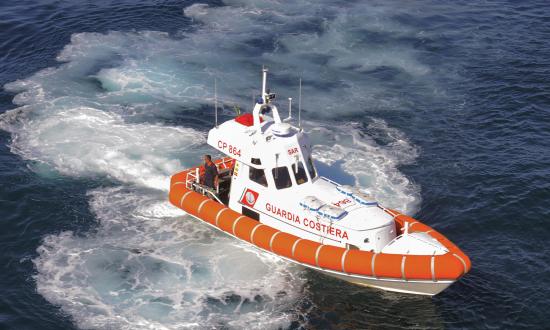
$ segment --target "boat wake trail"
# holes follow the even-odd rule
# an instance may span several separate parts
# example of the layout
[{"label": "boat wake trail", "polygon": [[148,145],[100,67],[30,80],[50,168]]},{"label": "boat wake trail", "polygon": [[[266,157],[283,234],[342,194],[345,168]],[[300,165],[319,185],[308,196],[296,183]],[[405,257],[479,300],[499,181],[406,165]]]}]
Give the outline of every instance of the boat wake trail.
[{"label": "boat wake trail", "polygon": [[[417,60],[414,48],[405,42],[385,45],[383,50],[358,39],[365,32],[387,34],[401,40],[412,32],[386,18],[383,8],[351,8],[332,3],[314,5],[298,2],[287,4],[228,1],[226,6],[216,7],[200,4],[185,8],[183,13],[194,20],[195,30],[174,35],[153,31],[73,34],[70,42],[58,55],[59,66],[40,71],[28,78],[7,84],[4,88],[14,93],[17,108],[0,115],[0,128],[12,133],[11,150],[22,157],[62,175],[110,181],[111,188],[98,188],[89,192],[89,205],[98,222],[97,229],[83,235],[64,232],[45,237],[34,261],[37,271],[35,278],[38,292],[72,316],[78,326],[85,328],[173,328],[192,327],[271,328],[287,327],[296,317],[295,307],[300,299],[306,279],[303,271],[286,263],[263,255],[194,221],[167,204],[168,176],[179,170],[196,164],[208,149],[205,145],[205,133],[210,124],[213,76],[219,79],[219,91],[228,117],[234,104],[249,110],[251,94],[259,79],[258,68],[265,64],[274,68],[273,84],[283,93],[297,100],[297,83],[300,76],[304,79],[304,118],[315,119],[304,123],[319,147],[315,152],[320,173],[332,176],[347,184],[357,184],[377,197],[383,204],[411,213],[419,206],[419,189],[399,171],[399,166],[413,162],[418,152],[402,133],[369,114],[369,110],[400,110],[407,105],[397,97],[384,94],[384,83],[366,80],[362,74],[382,67],[413,80],[427,82],[430,69]],[[341,124],[336,119],[343,115],[362,115],[362,123]]]},{"label": "boat wake trail", "polygon": [[174,217],[176,212],[161,202],[165,194],[154,191],[119,187],[89,192],[91,208],[100,223],[96,233],[81,238],[70,232],[48,236],[38,251],[40,256],[34,262],[39,273],[36,277],[39,293],[51,302],[60,305],[82,328],[143,328],[226,327],[247,328],[254,327],[271,328],[290,323],[289,315],[303,282],[300,272],[281,261],[261,254],[226,236],[190,220]]}]

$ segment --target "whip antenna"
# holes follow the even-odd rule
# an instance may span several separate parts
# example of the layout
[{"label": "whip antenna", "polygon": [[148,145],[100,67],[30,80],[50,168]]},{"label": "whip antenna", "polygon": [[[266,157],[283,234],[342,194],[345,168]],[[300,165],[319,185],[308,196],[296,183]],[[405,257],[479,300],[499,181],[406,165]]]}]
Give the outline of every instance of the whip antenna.
[{"label": "whip antenna", "polygon": [[292,118],[291,114],[292,104],[292,98],[288,98],[289,103],[288,108],[289,106],[288,112],[289,110],[288,118],[286,119],[290,119]]},{"label": "whip antenna", "polygon": [[269,98],[267,94],[266,87],[267,89],[267,75],[268,69],[264,66],[262,66],[262,95],[263,103],[266,104],[268,103],[270,99]]},{"label": "whip antenna", "polygon": [[298,109],[298,126],[301,130],[301,105],[302,87],[302,79],[300,76],[299,83],[299,92]]},{"label": "whip antenna", "polygon": [[215,126],[217,129],[218,125],[218,120],[217,103],[217,80],[215,77],[214,84],[214,94],[215,112]]}]

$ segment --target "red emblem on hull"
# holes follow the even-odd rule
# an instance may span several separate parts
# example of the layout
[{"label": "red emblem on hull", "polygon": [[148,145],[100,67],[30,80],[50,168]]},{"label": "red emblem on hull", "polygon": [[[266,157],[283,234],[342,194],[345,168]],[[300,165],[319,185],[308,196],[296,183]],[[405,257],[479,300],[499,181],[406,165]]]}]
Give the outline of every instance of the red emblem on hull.
[{"label": "red emblem on hull", "polygon": [[247,188],[243,194],[240,201],[241,203],[252,208],[255,204],[258,198],[258,193],[248,188]]}]

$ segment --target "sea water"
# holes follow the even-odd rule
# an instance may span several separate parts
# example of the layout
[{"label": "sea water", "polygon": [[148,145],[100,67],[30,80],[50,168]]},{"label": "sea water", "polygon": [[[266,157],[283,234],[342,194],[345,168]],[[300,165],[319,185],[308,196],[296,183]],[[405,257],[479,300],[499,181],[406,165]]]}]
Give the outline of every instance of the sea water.
[{"label": "sea water", "polygon": [[[104,329],[258,328],[546,328],[550,263],[547,245],[550,190],[550,96],[548,90],[550,66],[550,8],[546,2],[456,2],[264,1],[232,0],[220,2],[99,1],[94,3],[43,1],[17,2],[0,4],[0,167],[1,275],[0,324],[8,328],[48,329],[69,328]],[[167,202],[169,175],[200,162],[204,153],[216,153],[206,145],[206,136],[214,121],[213,86],[217,79],[221,121],[234,117],[236,107],[248,112],[259,91],[262,64],[270,69],[269,84],[283,113],[289,96],[297,109],[299,78],[303,79],[301,123],[312,138],[318,172],[345,184],[356,185],[384,204],[412,215],[445,234],[471,257],[474,269],[464,278],[433,299],[357,287],[296,266],[260,252],[185,215]]]}]

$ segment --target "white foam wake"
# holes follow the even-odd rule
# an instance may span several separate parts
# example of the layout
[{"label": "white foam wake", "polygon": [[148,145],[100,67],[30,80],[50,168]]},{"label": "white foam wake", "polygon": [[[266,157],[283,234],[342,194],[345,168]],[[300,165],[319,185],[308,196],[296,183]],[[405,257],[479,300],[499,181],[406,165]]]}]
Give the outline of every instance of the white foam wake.
[{"label": "white foam wake", "polygon": [[20,120],[30,114],[23,113],[29,109],[22,108],[3,117],[6,121],[9,116],[16,125],[8,126],[12,133],[12,149],[26,158],[38,160],[52,166],[61,173],[74,176],[105,175],[125,183],[133,183],[164,190],[169,189],[168,176],[183,167],[179,159],[189,155],[189,151],[205,142],[204,134],[189,128],[163,126],[148,124],[128,124],[117,114],[82,106],[73,106],[65,109],[54,109],[48,115],[49,109],[42,109],[38,119]]},{"label": "white foam wake", "polygon": [[34,260],[38,273],[36,277],[38,292],[51,302],[59,305],[72,316],[81,328],[111,328],[126,329],[153,328],[157,329],[230,327],[237,328],[275,328],[289,324],[294,301],[300,293],[303,280],[299,272],[280,260],[261,254],[225,235],[214,231],[197,221],[188,218],[174,217],[172,211],[159,204],[164,194],[124,188],[97,189],[90,193],[90,206],[100,223],[97,231],[83,237],[67,232],[46,237],[42,246],[38,249],[39,257]]}]

